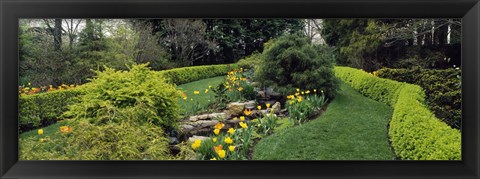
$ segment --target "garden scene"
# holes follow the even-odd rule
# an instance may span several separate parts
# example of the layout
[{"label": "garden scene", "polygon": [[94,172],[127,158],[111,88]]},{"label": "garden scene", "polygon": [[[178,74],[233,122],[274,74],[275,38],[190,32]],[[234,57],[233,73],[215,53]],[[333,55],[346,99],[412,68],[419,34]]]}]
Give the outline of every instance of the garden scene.
[{"label": "garden scene", "polygon": [[461,25],[460,19],[20,19],[19,24],[19,160],[437,160],[461,160]]}]

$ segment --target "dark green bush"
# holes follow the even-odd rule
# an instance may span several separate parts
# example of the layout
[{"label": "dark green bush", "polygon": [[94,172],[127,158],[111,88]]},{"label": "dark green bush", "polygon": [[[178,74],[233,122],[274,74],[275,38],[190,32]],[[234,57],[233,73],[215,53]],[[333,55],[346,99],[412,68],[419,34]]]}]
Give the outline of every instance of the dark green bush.
[{"label": "dark green bush", "polygon": [[386,103],[394,108],[393,116],[389,124],[389,136],[396,155],[403,159],[410,160],[461,160],[461,134],[459,130],[452,128],[434,116],[432,112],[425,106],[425,95],[421,87],[413,85],[380,78],[361,70],[347,67],[335,67],[336,76],[363,94],[376,100]]},{"label": "dark green bush", "polygon": [[333,73],[334,55],[328,50],[318,50],[313,46],[309,44],[306,38],[296,35],[286,35],[288,36],[283,36],[273,42],[270,47],[263,52],[264,59],[255,73],[255,77],[264,85],[273,87],[283,94],[292,94],[296,88],[307,89],[316,89],[323,90],[328,98],[333,98],[338,87],[338,83]]},{"label": "dark green bush", "polygon": [[77,102],[76,98],[81,92],[77,89],[70,89],[66,90],[60,90],[49,92],[36,94],[19,97],[19,124],[20,132],[30,129],[37,128],[43,124],[47,124],[52,123],[60,119],[61,114],[65,112],[70,104]]},{"label": "dark green bush", "polygon": [[437,70],[414,68],[416,69],[392,69],[384,68],[376,72],[376,75],[382,78],[386,78],[398,81],[419,85],[425,90],[427,98],[427,104],[437,117],[441,119],[454,128],[461,128],[461,89],[460,82],[461,70],[455,69]]}]

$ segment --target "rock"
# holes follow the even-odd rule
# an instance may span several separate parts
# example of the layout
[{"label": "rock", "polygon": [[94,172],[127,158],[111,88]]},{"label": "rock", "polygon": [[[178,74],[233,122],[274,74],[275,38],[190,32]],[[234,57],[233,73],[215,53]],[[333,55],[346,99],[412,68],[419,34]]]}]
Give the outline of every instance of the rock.
[{"label": "rock", "polygon": [[240,122],[240,119],[237,118],[236,120],[232,119],[228,120],[225,121],[226,124],[236,124]]},{"label": "rock", "polygon": [[191,123],[188,124],[191,125],[195,127],[196,128],[200,128],[213,126],[217,124],[219,122],[216,120],[201,120]]},{"label": "rock", "polygon": [[188,119],[188,121],[194,122],[200,119],[197,118],[199,117],[197,116],[190,116]]},{"label": "rock", "polygon": [[281,110],[281,106],[280,102],[276,102],[272,107],[271,110],[272,110],[274,114],[279,114]]},{"label": "rock", "polygon": [[188,138],[189,143],[190,142],[193,142],[198,139],[199,140],[203,141],[209,139],[209,137],[204,136],[200,136],[194,135],[192,137]]},{"label": "rock", "polygon": [[257,93],[257,97],[258,96],[261,98],[266,98],[266,96],[265,91],[258,91]]},{"label": "rock", "polygon": [[253,101],[241,102],[234,102],[230,103],[227,105],[227,109],[226,114],[229,116],[235,115],[242,114],[243,110],[244,110],[245,106],[253,106],[255,105],[255,101],[251,100]]},{"label": "rock", "polygon": [[273,88],[267,88],[266,92],[267,94],[267,96],[273,97],[277,97],[282,95],[281,94],[273,90]]},{"label": "rock", "polygon": [[169,141],[169,145],[174,145],[179,143],[178,139],[175,137],[168,137]]},{"label": "rock", "polygon": [[227,119],[227,114],[224,112],[220,113],[215,113],[209,114],[209,118],[212,119],[220,119],[224,120],[222,119]]},{"label": "rock", "polygon": [[242,113],[244,109],[244,104],[242,103],[235,102],[233,103],[229,103],[227,106],[227,112],[226,110],[227,115],[231,116],[232,115],[236,115]]},{"label": "rock", "polygon": [[186,133],[194,129],[195,127],[191,125],[185,124],[181,125],[180,124],[180,129],[179,127],[180,133]]}]

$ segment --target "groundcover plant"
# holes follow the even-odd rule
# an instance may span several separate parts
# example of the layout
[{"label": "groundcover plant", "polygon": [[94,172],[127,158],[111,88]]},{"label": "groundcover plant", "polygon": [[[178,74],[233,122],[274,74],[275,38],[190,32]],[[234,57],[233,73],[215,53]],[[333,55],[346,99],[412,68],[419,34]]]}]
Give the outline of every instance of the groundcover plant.
[{"label": "groundcover plant", "polygon": [[461,160],[461,74],[460,41],[461,19],[19,19],[20,72],[18,92],[19,98],[19,160]]}]

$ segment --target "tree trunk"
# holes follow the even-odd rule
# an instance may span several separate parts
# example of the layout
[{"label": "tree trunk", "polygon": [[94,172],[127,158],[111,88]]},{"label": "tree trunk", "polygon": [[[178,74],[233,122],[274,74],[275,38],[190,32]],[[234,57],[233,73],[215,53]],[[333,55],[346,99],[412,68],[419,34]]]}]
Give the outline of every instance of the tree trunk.
[{"label": "tree trunk", "polygon": [[61,49],[62,41],[62,19],[55,19],[55,24],[53,32],[54,38],[54,46],[55,50],[59,51]]}]

